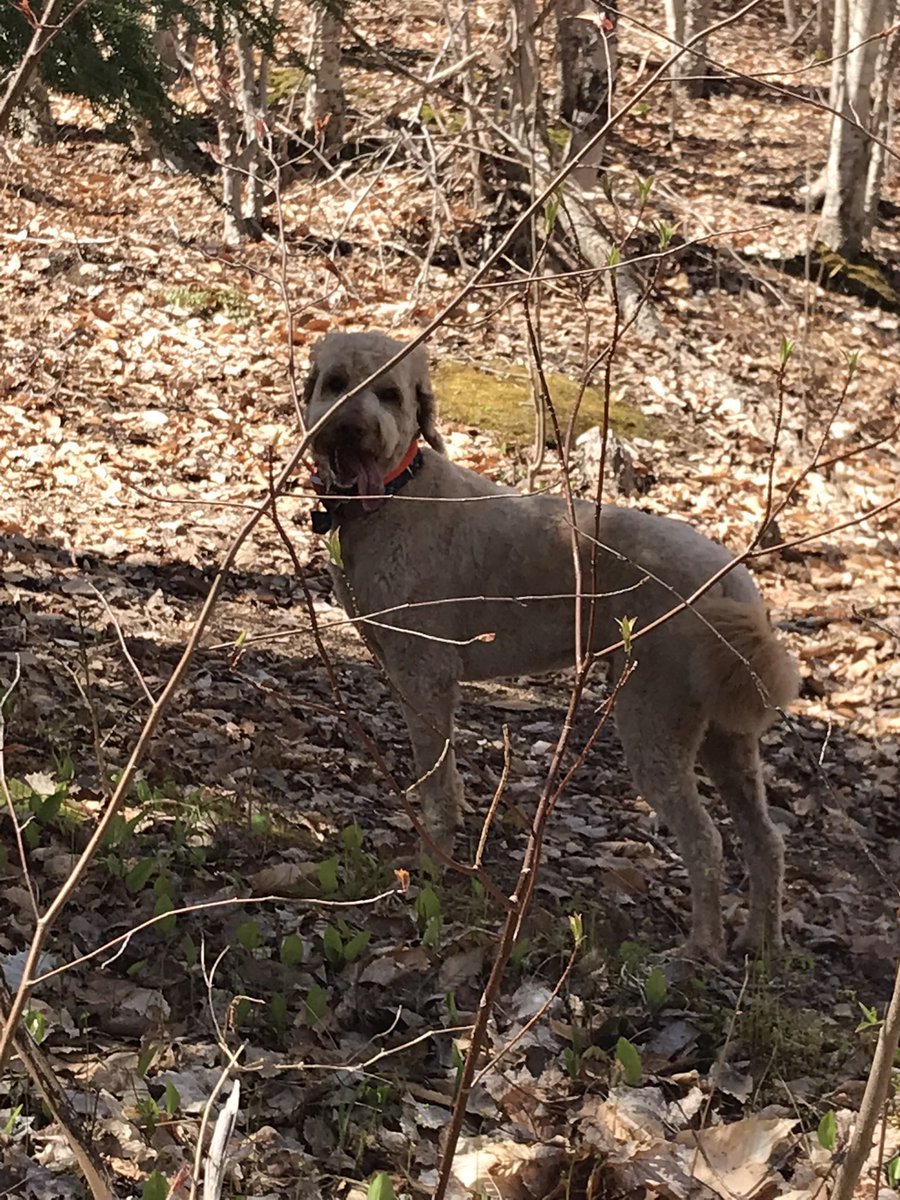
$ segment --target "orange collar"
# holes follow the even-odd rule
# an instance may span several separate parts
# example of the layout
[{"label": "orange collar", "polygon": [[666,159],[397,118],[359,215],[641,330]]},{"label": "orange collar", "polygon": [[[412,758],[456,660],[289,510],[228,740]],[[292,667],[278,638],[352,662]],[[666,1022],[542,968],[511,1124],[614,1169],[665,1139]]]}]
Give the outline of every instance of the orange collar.
[{"label": "orange collar", "polygon": [[393,482],[409,469],[419,452],[419,446],[417,440],[414,438],[404,457],[401,461],[384,479],[384,484],[387,485]]}]

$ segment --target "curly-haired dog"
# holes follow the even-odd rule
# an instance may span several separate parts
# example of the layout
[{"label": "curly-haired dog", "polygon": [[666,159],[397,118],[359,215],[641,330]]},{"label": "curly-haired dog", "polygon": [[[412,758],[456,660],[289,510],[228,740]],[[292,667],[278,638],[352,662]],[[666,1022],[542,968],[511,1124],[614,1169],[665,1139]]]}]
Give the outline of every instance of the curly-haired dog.
[{"label": "curly-haired dog", "polygon": [[[555,671],[575,662],[576,594],[572,531],[563,497],[522,494],[454,464],[444,455],[424,351],[418,348],[334,413],[314,436],[312,447],[326,499],[317,526],[339,529],[341,567],[336,573],[340,602],[357,618],[404,701],[426,824],[435,836],[449,841],[458,820],[462,790],[451,743],[461,681]],[[721,837],[698,795],[694,763],[699,759],[728,806],[742,843],[750,878],[749,914],[743,944],[773,951],[781,944],[782,840],[767,811],[758,750],[758,737],[798,691],[793,661],[776,638],[750,574],[739,565],[726,574],[698,601],[634,643],[635,666],[615,702],[615,720],[636,785],[675,834],[690,877],[692,905],[689,951],[714,959],[723,954]],[[594,549],[595,506],[576,502],[583,595],[591,590],[592,556],[597,560],[593,621],[583,598],[584,628],[592,627],[594,650],[618,641],[620,617],[634,618],[636,632],[687,598],[732,560],[725,549],[679,521],[614,506],[602,507],[598,549]],[[352,388],[376,372],[403,347],[385,335],[332,333],[316,346],[305,390],[308,423],[315,424]],[[612,655],[615,674],[625,662],[621,651]]]}]

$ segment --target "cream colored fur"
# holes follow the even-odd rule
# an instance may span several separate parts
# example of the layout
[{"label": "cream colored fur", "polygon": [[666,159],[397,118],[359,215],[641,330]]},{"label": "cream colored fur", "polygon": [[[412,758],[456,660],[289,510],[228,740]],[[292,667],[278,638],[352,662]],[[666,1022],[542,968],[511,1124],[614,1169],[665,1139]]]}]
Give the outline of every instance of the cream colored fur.
[{"label": "cream colored fur", "polygon": [[[451,742],[460,682],[569,668],[575,660],[575,584],[571,527],[562,497],[521,494],[452,463],[443,453],[424,351],[418,350],[335,413],[314,439],[313,452],[324,479],[374,492],[418,435],[427,439],[422,468],[397,496],[344,503],[338,511],[342,565],[336,579],[340,600],[360,625],[404,700],[426,823],[436,837],[449,841],[458,821],[462,792]],[[615,702],[616,722],[636,785],[675,834],[691,881],[692,925],[687,950],[712,959],[723,954],[721,837],[698,795],[694,766],[699,758],[726,803],[743,844],[750,878],[750,905],[744,943],[774,951],[781,943],[782,840],[767,811],[758,751],[759,735],[798,691],[795,665],[774,635],[750,574],[740,565],[723,577],[692,610],[683,611],[634,644],[635,668]],[[732,559],[725,549],[679,521],[609,505],[601,513],[592,649],[618,641],[617,618],[634,617],[637,632],[687,597]],[[348,389],[371,375],[402,347],[382,334],[332,334],[316,346],[306,388],[309,424],[317,422]],[[583,595],[590,592],[595,506],[577,502]],[[625,661],[620,651],[611,656],[615,675]]]}]

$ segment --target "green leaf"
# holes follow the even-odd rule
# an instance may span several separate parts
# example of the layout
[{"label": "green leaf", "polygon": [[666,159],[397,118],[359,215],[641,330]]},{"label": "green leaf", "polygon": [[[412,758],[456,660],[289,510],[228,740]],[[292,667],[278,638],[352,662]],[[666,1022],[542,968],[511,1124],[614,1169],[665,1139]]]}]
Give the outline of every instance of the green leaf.
[{"label": "green leaf", "polygon": [[47,1035],[46,1019],[43,1013],[38,1010],[29,1010],[25,1012],[23,1019],[27,1030],[36,1044],[40,1045],[45,1039]]},{"label": "green leaf", "polygon": [[342,965],[344,961],[344,944],[339,930],[333,926],[327,926],[322,934],[323,948],[327,960],[334,966]]},{"label": "green leaf", "polygon": [[640,1082],[642,1070],[641,1059],[639,1052],[629,1040],[623,1037],[619,1037],[616,1044],[616,1058],[622,1067],[625,1081],[630,1086],[635,1086]]},{"label": "green leaf", "polygon": [[344,847],[349,853],[358,852],[362,847],[364,840],[364,833],[358,824],[355,822],[342,830],[341,836]]},{"label": "green leaf", "polygon": [[11,1136],[15,1128],[15,1126],[22,1111],[23,1105],[19,1104],[11,1109],[9,1114],[2,1128],[2,1134],[7,1137]]},{"label": "green leaf", "polygon": [[885,1166],[885,1176],[889,1186],[896,1190],[900,1190],[900,1153],[897,1153],[889,1160]]},{"label": "green leaf", "polygon": [[273,993],[270,1003],[270,1013],[272,1022],[276,1029],[282,1030],[286,1028],[288,1015],[287,1004],[284,994],[280,992]]},{"label": "green leaf", "polygon": [[441,917],[431,917],[426,924],[422,934],[422,942],[424,946],[436,952],[440,949],[441,931]]},{"label": "green leaf", "polygon": [[249,951],[253,951],[259,947],[261,938],[259,927],[256,921],[250,920],[239,925],[236,931],[236,935],[239,942],[243,948]]},{"label": "green leaf", "polygon": [[571,913],[569,916],[569,923],[574,943],[576,948],[580,948],[584,940],[583,918],[581,913]]},{"label": "green leaf", "polygon": [[338,889],[338,860],[332,857],[319,864],[317,870],[318,883],[323,894],[327,896],[335,893]]},{"label": "green leaf", "polygon": [[782,366],[786,365],[793,353],[795,348],[795,343],[783,335],[780,346],[780,362]]},{"label": "green leaf", "polygon": [[518,969],[522,966],[530,948],[530,940],[527,936],[517,939],[510,954],[510,964],[514,969]]},{"label": "green leaf", "polygon": [[624,617],[620,618],[616,618],[616,622],[626,655],[631,655],[633,646],[633,636],[636,623],[636,618],[632,617]]},{"label": "green leaf", "polygon": [[166,1080],[163,1105],[168,1116],[172,1117],[178,1112],[181,1106],[181,1101],[179,1092],[171,1080]]},{"label": "green leaf", "polygon": [[127,891],[133,895],[138,893],[145,887],[158,865],[153,858],[147,858],[140,861],[125,874],[125,884]]},{"label": "green leaf", "polygon": [[323,1019],[328,1010],[328,994],[320,985],[314,985],[307,995],[305,1005],[308,1024],[314,1025]]},{"label": "green leaf", "polygon": [[14,803],[23,803],[29,800],[33,794],[33,790],[28,784],[21,780],[16,778],[11,778],[8,782],[8,789],[11,797]]},{"label": "green leaf", "polygon": [[250,828],[253,833],[260,836],[266,836],[271,833],[272,826],[270,818],[268,814],[263,812],[254,812],[250,818]]},{"label": "green leaf", "polygon": [[128,837],[129,831],[129,823],[121,814],[116,814],[113,818],[106,830],[102,842],[102,844],[111,848],[115,848],[121,845],[124,840]]},{"label": "green leaf", "polygon": [[157,1053],[157,1046],[152,1043],[148,1043],[141,1051],[137,1064],[137,1073],[144,1078]]},{"label": "green leaf", "polygon": [[426,885],[419,893],[416,899],[415,906],[420,933],[423,933],[431,921],[440,921],[442,910],[441,902],[436,892],[431,887]]},{"label": "green leaf", "polygon": [[157,928],[164,933],[170,933],[174,928],[177,920],[176,916],[162,916],[162,914],[170,913],[175,907],[171,898],[167,893],[159,895],[154,908],[154,916],[161,917],[157,924]]},{"label": "green leaf", "polygon": [[380,1172],[373,1176],[369,1183],[367,1191],[367,1200],[395,1200],[395,1194],[390,1176],[385,1172]]},{"label": "green leaf", "polygon": [[181,947],[184,958],[185,966],[191,968],[197,964],[199,958],[196,943],[189,933],[182,938]]},{"label": "green leaf", "polygon": [[834,1111],[828,1110],[819,1121],[817,1129],[817,1136],[819,1143],[823,1149],[830,1151],[834,1149],[836,1138],[836,1119]]},{"label": "green leaf", "polygon": [[668,993],[664,974],[659,968],[655,968],[648,977],[644,989],[646,1001],[650,1010],[654,1013],[660,1009],[666,1001]]},{"label": "green leaf", "polygon": [[339,528],[331,532],[326,536],[325,541],[326,551],[331,562],[341,570],[343,565]]},{"label": "green leaf", "polygon": [[144,1183],[141,1195],[142,1200],[166,1200],[170,1193],[168,1181],[159,1171],[154,1171]]},{"label": "green leaf", "polygon": [[302,939],[296,932],[285,936],[281,943],[280,954],[280,960],[287,967],[297,966],[304,959],[304,944]]},{"label": "green leaf", "polygon": [[363,930],[355,933],[345,944],[343,948],[343,957],[345,962],[350,963],[354,962],[359,956],[369,943],[371,936],[370,932]]}]

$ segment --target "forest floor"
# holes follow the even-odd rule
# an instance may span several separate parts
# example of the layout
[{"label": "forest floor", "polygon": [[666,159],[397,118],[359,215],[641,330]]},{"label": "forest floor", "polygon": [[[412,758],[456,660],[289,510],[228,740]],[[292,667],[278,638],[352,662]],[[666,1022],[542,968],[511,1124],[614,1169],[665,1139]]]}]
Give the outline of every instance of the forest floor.
[{"label": "forest floor", "polygon": [[[623,337],[612,360],[611,393],[645,420],[644,437],[627,439],[642,491],[618,500],[680,517],[739,551],[760,523],[779,408],[776,496],[800,479],[777,525],[789,548],[754,559],[754,573],[804,675],[801,700],[764,741],[770,804],[787,841],[786,962],[771,980],[751,965],[705,972],[670,956],[688,926],[687,878],[671,838],[633,789],[611,729],[579,770],[552,820],[534,905],[491,1026],[492,1051],[523,1035],[484,1075],[471,1102],[452,1193],[532,1197],[818,1195],[835,1153],[818,1122],[833,1111],[839,1150],[857,1105],[897,960],[900,869],[900,580],[896,510],[874,511],[897,496],[899,305],[828,289],[787,268],[802,258],[815,223],[798,190],[822,165],[828,120],[817,108],[738,80],[680,114],[672,145],[665,97],[618,128],[607,149],[616,188],[655,176],[646,217],[671,221],[689,246],[664,263],[651,298],[667,338]],[[201,1110],[221,1072],[226,1044],[246,1066],[231,1196],[361,1196],[373,1171],[390,1171],[397,1192],[430,1195],[467,1026],[490,966],[501,914],[482,890],[419,861],[410,824],[372,757],[337,708],[292,557],[300,559],[343,702],[404,786],[413,770],[396,700],[331,596],[323,544],[309,529],[310,490],[303,473],[241,550],[193,663],[146,757],[139,788],[51,934],[43,971],[69,963],[168,908],[250,898],[170,919],[38,986],[29,1020],[127,1196],[157,1197],[194,1153]],[[28,874],[41,906],[63,885],[150,708],[180,656],[225,550],[299,435],[290,389],[280,247],[273,235],[235,250],[223,246],[215,176],[156,173],[72,100],[57,99],[63,137],[45,148],[10,143],[0,174],[0,689],[7,689],[4,770],[27,827]],[[331,178],[299,177],[285,188],[286,287],[294,305],[297,379],[323,330],[375,328],[408,337],[434,316],[472,272],[481,226],[461,167],[442,210],[417,163],[391,147],[384,95],[402,117],[413,114],[421,90],[360,53],[349,60],[349,97],[371,153]],[[491,833],[485,862],[500,889],[510,887],[571,686],[563,676],[466,687],[459,729],[473,843],[510,739],[510,805]],[[67,1145],[15,1071],[0,1086],[0,1191],[9,1196],[80,1196]],[[515,267],[504,266],[449,319],[428,346],[433,362],[524,364],[528,345]],[[612,318],[601,285],[582,297],[565,284],[546,288],[540,321],[546,363],[575,379],[609,338]],[[785,83],[808,81],[770,4],[721,34],[715,52],[748,74],[776,69]],[[13,987],[34,927],[33,897],[4,814],[0,964]],[[476,394],[467,420],[444,426],[452,456],[474,469],[521,481],[528,452],[481,429]],[[443,35],[426,5],[398,12],[386,43],[383,11],[353,10],[360,30],[390,50],[433,52]],[[900,193],[895,163],[874,245],[889,281],[900,273]],[[719,814],[727,849],[727,928],[738,929],[746,888],[729,821]],[[651,40],[622,21],[620,95],[629,95]],[[550,999],[570,952],[569,913],[583,913],[587,942],[558,997]],[[595,678],[581,708],[573,746],[589,739],[605,686]],[[394,886],[396,866],[412,871],[409,893],[370,900]],[[900,1150],[897,1120],[887,1126],[884,1162]],[[781,339],[796,343],[779,388]],[[544,479],[559,485],[552,449]],[[860,361],[846,390],[848,356]]]}]

